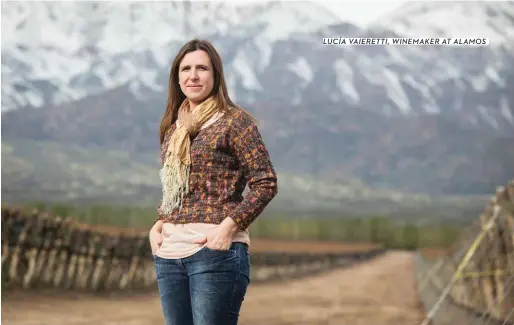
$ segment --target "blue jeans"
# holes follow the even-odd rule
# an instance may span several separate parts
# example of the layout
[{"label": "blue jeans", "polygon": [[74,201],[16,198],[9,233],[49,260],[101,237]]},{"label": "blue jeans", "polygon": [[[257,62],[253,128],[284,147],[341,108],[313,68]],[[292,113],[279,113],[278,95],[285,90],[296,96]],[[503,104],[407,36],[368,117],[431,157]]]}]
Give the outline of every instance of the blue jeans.
[{"label": "blue jeans", "polygon": [[179,259],[165,259],[154,255],[154,257],[158,286],[163,313],[167,325],[237,325],[240,311],[250,280],[250,259],[247,245],[242,243],[234,242],[229,250],[214,250],[204,247],[198,252],[191,256]]}]

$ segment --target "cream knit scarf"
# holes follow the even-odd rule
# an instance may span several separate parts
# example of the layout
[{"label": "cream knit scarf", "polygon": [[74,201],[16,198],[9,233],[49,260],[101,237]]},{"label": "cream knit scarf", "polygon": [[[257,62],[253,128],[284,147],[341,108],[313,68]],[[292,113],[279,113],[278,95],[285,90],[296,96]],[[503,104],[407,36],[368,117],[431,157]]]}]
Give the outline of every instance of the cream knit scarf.
[{"label": "cream knit scarf", "polygon": [[189,177],[191,161],[190,155],[191,137],[195,136],[200,130],[203,124],[207,122],[219,110],[216,102],[211,96],[192,110],[189,105],[189,100],[186,98],[179,108],[176,128],[169,141],[163,166],[160,171],[160,177],[162,185],[163,197],[161,205],[161,211],[166,214],[170,213],[176,208],[181,208],[184,195],[189,189]]}]

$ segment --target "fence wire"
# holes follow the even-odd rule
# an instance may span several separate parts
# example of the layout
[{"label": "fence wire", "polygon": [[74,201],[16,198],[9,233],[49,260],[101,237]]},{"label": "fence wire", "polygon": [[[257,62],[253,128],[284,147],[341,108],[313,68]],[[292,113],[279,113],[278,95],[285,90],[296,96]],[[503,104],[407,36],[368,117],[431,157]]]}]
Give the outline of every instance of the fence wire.
[{"label": "fence wire", "polygon": [[514,325],[514,181],[506,187],[499,188],[478,220],[469,227],[445,256],[433,261],[427,259],[419,252],[416,258],[417,274],[419,295],[427,314],[421,325],[449,325],[453,324],[472,325]]}]

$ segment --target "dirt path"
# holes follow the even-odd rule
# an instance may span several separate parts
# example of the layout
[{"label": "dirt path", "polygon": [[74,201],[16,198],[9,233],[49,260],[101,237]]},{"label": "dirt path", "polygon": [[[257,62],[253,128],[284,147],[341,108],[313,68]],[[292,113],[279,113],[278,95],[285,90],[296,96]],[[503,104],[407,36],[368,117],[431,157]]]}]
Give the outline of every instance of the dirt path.
[{"label": "dirt path", "polygon": [[[404,252],[391,252],[352,268],[333,271],[322,275],[281,284],[252,285],[244,302],[240,325],[345,325],[416,325],[420,323],[422,316],[416,294],[412,255]],[[150,325],[165,324],[161,315],[160,303],[157,296],[146,296],[119,298],[112,300],[105,298],[81,297],[80,301],[69,297],[27,297],[22,294],[11,297],[2,297],[2,324],[9,325],[90,325]]]}]

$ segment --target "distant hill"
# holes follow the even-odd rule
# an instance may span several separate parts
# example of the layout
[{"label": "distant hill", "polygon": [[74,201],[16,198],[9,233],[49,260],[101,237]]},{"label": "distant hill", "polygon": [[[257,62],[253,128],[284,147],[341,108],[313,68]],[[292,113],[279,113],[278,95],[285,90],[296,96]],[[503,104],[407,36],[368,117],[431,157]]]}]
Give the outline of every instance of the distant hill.
[{"label": "distant hill", "polygon": [[[43,141],[15,140],[2,142],[2,202],[19,204],[36,202],[76,204],[80,205],[91,204],[126,205],[154,209],[161,194],[157,173],[158,166],[150,152],[143,152],[138,155],[130,155],[124,150],[86,149],[73,145],[66,146],[59,142]],[[483,209],[487,197],[433,197],[425,195],[407,194],[396,191],[372,189],[356,179],[338,180],[321,180],[307,175],[293,174],[279,170],[279,195],[266,209],[265,214],[277,215],[294,218],[311,217],[355,217],[388,216],[398,220],[407,220],[424,223],[451,222],[464,222]]]},{"label": "distant hill", "polygon": [[[345,183],[349,179],[357,179],[370,187],[417,193],[442,194],[485,194],[493,192],[496,186],[514,175],[514,138],[494,134],[490,132],[463,126],[443,116],[407,116],[385,117],[377,113],[349,107],[329,105],[322,102],[309,105],[288,106],[263,102],[258,105],[250,105],[246,108],[259,119],[259,126],[277,168],[292,173],[309,175],[324,180],[339,180]],[[164,97],[156,93],[141,102],[128,91],[128,87],[121,87],[101,94],[70,103],[36,109],[22,108],[4,113],[2,117],[2,136],[6,141],[23,140],[57,142],[64,148],[69,144],[81,149],[96,148],[117,152],[121,151],[132,159],[155,162],[154,168],[158,168],[157,161],[158,144],[157,131],[164,105]]]}]

